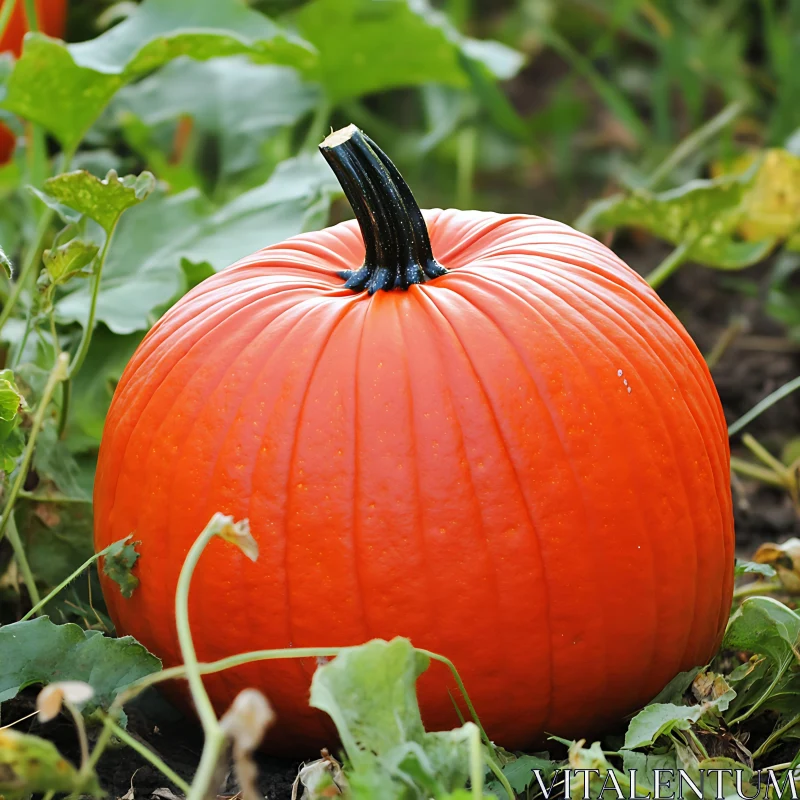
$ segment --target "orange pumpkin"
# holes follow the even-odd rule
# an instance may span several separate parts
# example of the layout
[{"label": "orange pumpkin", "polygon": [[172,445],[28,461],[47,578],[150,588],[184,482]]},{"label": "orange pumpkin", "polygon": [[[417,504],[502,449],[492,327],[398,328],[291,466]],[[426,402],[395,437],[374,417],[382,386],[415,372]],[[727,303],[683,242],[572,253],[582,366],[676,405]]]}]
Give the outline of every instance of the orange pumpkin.
[{"label": "orange pumpkin", "polygon": [[[726,425],[705,361],[681,325],[650,287],[605,246],[561,223],[537,217],[454,210],[420,212],[398,172],[370,140],[352,127],[329,137],[321,148],[344,188],[358,219],[267,247],[201,283],[168,312],[144,339],[118,385],[105,427],[95,487],[97,549],[130,534],[141,541],[137,571],[142,583],[128,600],[106,579],[104,590],[113,621],[171,665],[181,662],[172,612],[177,577],[187,550],[215,511],[249,519],[261,553],[255,565],[225,542],[213,540],[195,572],[190,601],[191,624],[200,659],[210,660],[257,648],[349,645],[400,634],[455,661],[490,737],[510,749],[538,743],[543,733],[589,735],[651,699],[676,673],[707,661],[719,644],[731,602],[734,548]],[[207,687],[221,712],[246,685],[262,688],[275,707],[279,721],[266,748],[306,756],[334,739],[325,717],[307,706],[314,659],[259,663],[207,678]],[[419,680],[423,719],[433,729],[457,724],[448,689],[457,694],[445,669],[437,664]]]},{"label": "orange pumpkin", "polygon": [[[39,28],[43,33],[53,37],[63,37],[65,24],[67,0],[36,0],[35,6]],[[13,11],[0,41],[0,52],[12,52],[17,58],[21,54],[24,35],[29,29],[25,8],[24,0],[16,0]],[[0,164],[6,163],[10,158],[16,143],[16,138],[11,130],[7,126],[0,124]]]}]

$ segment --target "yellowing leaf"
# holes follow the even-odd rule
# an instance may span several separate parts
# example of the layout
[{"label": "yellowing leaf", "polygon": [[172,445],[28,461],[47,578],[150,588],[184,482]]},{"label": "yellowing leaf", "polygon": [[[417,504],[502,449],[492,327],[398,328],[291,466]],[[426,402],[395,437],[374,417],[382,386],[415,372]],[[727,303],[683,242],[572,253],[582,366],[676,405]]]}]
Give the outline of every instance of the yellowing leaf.
[{"label": "yellowing leaf", "polygon": [[85,779],[81,777],[73,765],[64,759],[53,744],[36,736],[19,733],[10,729],[0,729],[0,794],[15,796],[49,792],[80,792],[97,796],[101,795],[96,776],[91,772]]},{"label": "yellowing leaf", "polygon": [[[740,235],[748,241],[758,241],[771,238],[788,239],[800,229],[800,158],[781,148],[767,150],[752,184],[746,194],[741,207],[742,217],[737,229]],[[762,154],[756,151],[743,154],[728,164],[716,164],[713,171],[719,175],[733,175],[744,174]]]}]

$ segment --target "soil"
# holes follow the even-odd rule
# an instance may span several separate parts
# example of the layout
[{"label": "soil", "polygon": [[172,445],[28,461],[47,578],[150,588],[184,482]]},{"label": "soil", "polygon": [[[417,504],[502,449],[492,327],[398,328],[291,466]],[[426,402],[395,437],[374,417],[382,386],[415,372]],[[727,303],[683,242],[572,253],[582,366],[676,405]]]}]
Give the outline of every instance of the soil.
[{"label": "soil", "polygon": [[[663,286],[662,295],[675,311],[704,354],[709,354],[733,322],[739,330],[712,370],[729,424],[771,392],[800,373],[800,348],[791,345],[778,325],[763,315],[759,299],[730,287],[725,274],[689,265]],[[793,535],[800,535],[800,521],[786,493],[740,479],[735,483],[734,500],[738,554],[746,558],[763,541],[781,541]],[[181,719],[176,711],[153,699],[129,711],[129,731],[157,752],[180,776],[189,779],[196,769],[203,741],[196,723]],[[107,750],[99,765],[100,780],[110,797],[121,797],[151,798],[156,790],[166,788],[180,794],[160,773],[128,747]],[[787,439],[800,434],[800,391],[761,415],[747,429],[773,452],[778,452]],[[261,791],[267,799],[288,800],[299,763],[257,756]],[[54,741],[66,756],[76,761],[78,754],[74,728],[63,716],[45,727],[32,719],[20,724],[16,729],[46,736]],[[626,261],[645,275],[668,252],[656,243],[621,243],[615,248]],[[29,690],[13,701],[3,704],[3,724],[20,718],[33,710],[35,693]],[[763,288],[769,267],[748,270],[746,277]],[[228,775],[221,793],[234,796],[238,789],[232,776]],[[746,455],[736,436],[731,447]]]}]

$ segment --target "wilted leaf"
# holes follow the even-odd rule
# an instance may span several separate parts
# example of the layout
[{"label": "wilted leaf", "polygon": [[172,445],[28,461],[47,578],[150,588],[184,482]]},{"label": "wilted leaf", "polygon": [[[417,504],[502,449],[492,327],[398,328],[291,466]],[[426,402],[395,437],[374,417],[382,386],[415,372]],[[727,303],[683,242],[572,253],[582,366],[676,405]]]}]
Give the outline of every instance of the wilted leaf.
[{"label": "wilted leaf", "polygon": [[60,713],[65,702],[79,708],[85,705],[94,696],[94,691],[90,685],[81,681],[62,681],[48,684],[38,694],[36,704],[38,721],[45,722],[52,720]]},{"label": "wilted leaf", "polygon": [[103,180],[85,171],[76,171],[55,176],[45,181],[43,189],[46,194],[60,204],[64,205],[96,221],[109,233],[114,227],[124,211],[145,199],[155,189],[155,179],[151,173],[143,172],[137,176],[130,175],[120,178],[112,169]]},{"label": "wilted leaf", "polygon": [[132,574],[132,570],[140,554],[135,550],[135,545],[141,542],[129,542],[131,535],[125,539],[114,543],[107,548],[103,557],[103,572],[119,586],[123,597],[130,598],[140,582],[138,578]]},{"label": "wilted leaf", "polygon": [[469,77],[463,63],[465,59],[475,61],[501,80],[512,77],[522,65],[522,55],[499,43],[472,40],[461,36],[441,13],[433,10],[425,0],[312,0],[296,14],[299,31],[319,51],[319,61],[308,74],[324,86],[329,98],[335,102],[393,88],[417,85],[433,81],[440,84],[465,87],[469,85]]},{"label": "wilted leaf", "polygon": [[92,772],[84,779],[78,772],[73,765],[66,761],[51,742],[32,735],[20,733],[12,729],[0,729],[0,793],[9,797],[26,796],[35,793],[57,792],[64,793],[78,792],[99,797],[103,794],[97,782],[96,775]]},{"label": "wilted leaf", "polygon": [[98,707],[107,708],[119,692],[135,681],[161,669],[161,662],[131,637],[109,638],[96,631],[85,631],[75,624],[56,625],[46,616],[26,621],[14,623],[0,627],[0,652],[4,653],[0,665],[0,703],[10,699],[27,686],[67,680],[83,681],[93,688],[95,695],[84,709],[84,713],[89,713]]},{"label": "wilted leaf", "polygon": [[27,35],[23,53],[11,76],[4,106],[24,118],[37,122],[58,139],[66,150],[74,149],[118,89],[135,78],[156,69],[180,55],[201,60],[244,53],[256,61],[294,66],[310,66],[314,61],[313,51],[301,40],[283,31],[263,15],[234,0],[146,0],[128,18],[95,39],[71,45],[37,34]]},{"label": "wilted leaf", "polygon": [[415,688],[417,678],[428,666],[428,657],[416,651],[406,639],[397,638],[389,642],[375,640],[361,646],[344,650],[331,662],[318,668],[312,680],[310,705],[328,713],[334,721],[353,770],[348,776],[354,796],[396,797],[398,784],[418,787],[426,793],[422,796],[436,796],[465,786],[469,771],[468,739],[474,729],[472,722],[454,731],[426,733],[422,725]]},{"label": "wilted leaf", "polygon": [[775,239],[755,242],[738,241],[734,236],[745,212],[747,194],[753,185],[754,175],[751,171],[743,175],[724,176],[710,180],[694,180],[679,188],[656,194],[643,190],[618,195],[593,203],[576,223],[577,227],[589,233],[627,226],[641,228],[675,245],[687,244],[686,259],[721,269],[739,269],[763,259],[775,245]]},{"label": "wilted leaf", "polygon": [[[130,333],[150,327],[159,311],[164,310],[183,288],[182,260],[208,263],[218,270],[259,249],[320,225],[326,217],[330,197],[338,191],[338,185],[320,156],[295,158],[281,163],[267,183],[243,194],[221,208],[213,209],[196,189],[173,196],[158,195],[126,213],[120,222],[105,266],[97,303],[97,319],[115,333]],[[59,301],[56,311],[59,321],[85,323],[90,287],[80,286]]]},{"label": "wilted leaf", "polygon": [[251,533],[248,519],[234,521],[233,517],[216,512],[208,523],[208,528],[213,528],[214,534],[225,541],[235,545],[250,561],[257,561],[259,550],[258,545]]},{"label": "wilted leaf", "polygon": [[762,565],[767,565],[773,569],[773,574],[777,573],[781,582],[788,592],[800,593],[800,538],[790,538],[782,544],[770,543],[765,543],[760,546],[753,557],[754,561]]}]

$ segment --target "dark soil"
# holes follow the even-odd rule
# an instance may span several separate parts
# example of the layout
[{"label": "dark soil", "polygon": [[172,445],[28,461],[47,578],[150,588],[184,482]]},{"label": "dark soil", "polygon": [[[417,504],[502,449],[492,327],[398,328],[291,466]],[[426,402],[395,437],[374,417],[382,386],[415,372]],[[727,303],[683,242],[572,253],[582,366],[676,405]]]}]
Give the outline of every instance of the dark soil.
[{"label": "dark soil", "polygon": [[[190,782],[199,762],[203,741],[199,726],[196,722],[184,719],[165,701],[151,695],[146,703],[128,710],[128,731],[152,750],[180,776]],[[136,800],[150,799],[157,790],[165,788],[182,798],[180,790],[138,754],[125,745],[106,749],[100,761],[98,772],[102,787],[110,798],[121,798],[131,791]],[[259,754],[255,757],[259,768],[259,787],[266,800],[287,800],[291,797],[292,787],[299,766],[299,762],[270,758]],[[42,725],[33,717],[15,726],[15,730],[44,737],[54,742],[61,752],[76,765],[80,757],[75,729],[69,718],[63,715],[51,722]],[[35,711],[36,689],[24,692],[14,700],[3,704],[2,724],[6,725]],[[236,795],[239,789],[233,775],[228,773],[219,787],[220,796]],[[89,729],[90,740],[94,739],[100,731]],[[170,800],[169,795],[162,795],[158,800]]]}]

